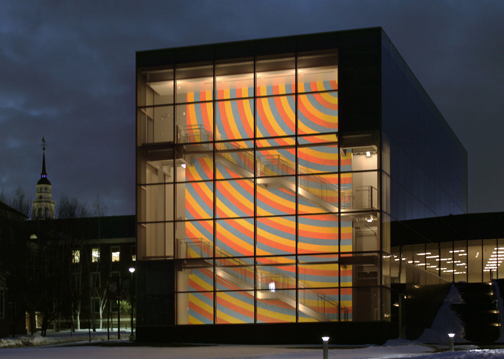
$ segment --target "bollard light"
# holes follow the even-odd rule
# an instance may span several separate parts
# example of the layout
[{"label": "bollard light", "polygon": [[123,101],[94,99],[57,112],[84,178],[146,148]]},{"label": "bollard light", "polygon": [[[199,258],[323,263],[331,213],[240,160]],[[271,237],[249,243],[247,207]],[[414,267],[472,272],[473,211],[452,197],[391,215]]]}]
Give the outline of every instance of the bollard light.
[{"label": "bollard light", "polygon": [[454,351],[454,341],[455,333],[448,333],[449,339],[449,349],[450,351]]},{"label": "bollard light", "polygon": [[323,338],[322,336],[323,344],[323,359],[328,359],[328,344],[329,338],[328,336],[324,336]]}]

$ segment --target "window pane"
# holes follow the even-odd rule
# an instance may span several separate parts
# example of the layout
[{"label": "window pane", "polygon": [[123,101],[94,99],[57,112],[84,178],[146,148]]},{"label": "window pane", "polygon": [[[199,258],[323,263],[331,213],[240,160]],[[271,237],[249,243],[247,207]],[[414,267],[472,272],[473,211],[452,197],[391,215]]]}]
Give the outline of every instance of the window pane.
[{"label": "window pane", "polygon": [[251,98],[250,100],[221,101],[216,103],[216,119],[217,133],[216,140],[252,138],[254,135],[254,102]]},{"label": "window pane", "polygon": [[186,221],[184,222],[176,222],[177,252],[177,258],[204,258],[213,257],[213,221]]},{"label": "window pane", "polygon": [[[298,221],[298,241],[299,239],[298,250],[298,254],[321,253],[339,252],[338,234],[339,230],[338,225],[338,215],[329,215],[299,216]],[[350,251],[352,242],[351,223],[349,228],[347,220],[342,223],[342,237],[341,246],[350,246]]]},{"label": "window pane", "polygon": [[72,263],[79,263],[80,261],[80,250],[72,250]]},{"label": "window pane", "polygon": [[212,180],[214,176],[213,171],[213,151],[208,149],[207,146],[192,146],[186,145],[184,149],[179,150],[184,152],[184,162],[180,161],[177,165],[176,169],[177,173],[177,182],[194,181],[199,181]]},{"label": "window pane", "polygon": [[[310,146],[306,145],[298,148],[298,170],[300,174],[308,174],[326,172],[337,172],[339,164],[339,149],[337,143],[333,144],[321,144]],[[313,136],[298,139],[301,144],[317,142],[320,138]]]},{"label": "window pane", "polygon": [[363,254],[360,253],[356,254],[341,254],[339,261],[341,267],[340,276],[341,286],[349,287],[352,286],[372,286],[379,285],[380,279],[378,274],[378,270],[381,256],[376,253],[365,253]]},{"label": "window pane", "polygon": [[374,171],[369,172],[347,173],[341,175],[342,189],[342,201],[344,195],[346,200],[348,197],[347,208],[342,204],[342,208],[359,210],[368,209],[378,209],[378,173]]},{"label": "window pane", "polygon": [[120,260],[120,247],[116,246],[112,246],[114,247],[111,247],[111,261],[114,262],[119,262]]},{"label": "window pane", "polygon": [[296,304],[295,290],[283,290],[273,289],[271,290],[257,291],[257,323],[269,323],[292,322],[296,322],[296,315],[295,302]]},{"label": "window pane", "polygon": [[[168,104],[173,103],[173,89],[174,91],[173,70],[169,68],[168,70],[152,71],[141,74],[144,77],[146,86],[144,96],[145,105],[153,105]],[[139,103],[143,103],[140,100]]]},{"label": "window pane", "polygon": [[338,92],[329,92],[327,93],[300,95],[298,97],[298,134],[308,134],[332,132],[338,132]]},{"label": "window pane", "polygon": [[217,178],[220,179],[243,178],[252,177],[254,176],[254,166],[253,141],[235,141],[229,142],[216,143],[217,150],[216,155]]},{"label": "window pane", "polygon": [[271,217],[267,218],[257,218],[257,255],[272,255],[295,254],[296,243],[295,228],[295,217]]},{"label": "window pane", "polygon": [[251,217],[250,219],[216,220],[216,250],[215,257],[229,257],[250,256],[254,256],[254,221]]},{"label": "window pane", "polygon": [[213,182],[193,182],[187,183],[177,184],[176,211],[177,215],[177,219],[209,219],[213,218]]},{"label": "window pane", "polygon": [[162,106],[164,107],[147,108],[139,109],[138,113],[138,127],[139,137],[141,140],[140,144],[149,143],[169,142],[173,142],[174,138],[173,133],[173,121],[174,117],[173,110],[174,112],[173,106]]},{"label": "window pane", "polygon": [[176,106],[177,143],[196,143],[212,141],[214,140],[213,131],[213,106],[211,102],[183,105]]},{"label": "window pane", "polygon": [[92,262],[94,263],[99,261],[100,256],[100,252],[99,248],[92,248]]},{"label": "window pane", "polygon": [[298,284],[299,288],[315,288],[334,287],[338,287],[339,283],[339,255],[327,255],[321,256],[314,255],[312,256],[299,256],[298,273],[299,271],[299,280]]},{"label": "window pane", "polygon": [[[299,212],[304,214],[313,213],[338,212],[338,174],[333,175],[303,175],[298,178],[299,183],[298,194],[299,207],[298,208]],[[346,198],[344,198],[342,193],[341,203],[342,209],[347,205]]]},{"label": "window pane", "polygon": [[151,161],[145,161],[145,177],[138,182],[141,184],[151,184],[172,182],[174,181],[173,164],[173,159],[165,159],[167,160]]},{"label": "window pane", "polygon": [[291,214],[295,214],[295,177],[291,176],[289,177],[282,177],[262,178],[257,180],[257,216],[265,216]]},{"label": "window pane", "polygon": [[216,324],[231,324],[254,323],[254,291],[240,291],[238,292],[220,292],[216,294],[217,306],[216,308],[217,312]]},{"label": "window pane", "polygon": [[343,171],[347,171],[354,170],[352,171],[370,170],[374,170],[378,168],[378,157],[377,152],[374,148],[370,147],[365,147],[362,149],[345,149],[345,152],[349,158],[348,161],[348,167],[342,169]]},{"label": "window pane", "polygon": [[217,290],[253,290],[254,286],[254,262],[253,258],[220,258],[216,260],[216,270]]},{"label": "window pane", "polygon": [[257,79],[256,96],[266,96],[282,94],[289,94],[295,92],[294,83],[295,85],[295,72],[294,68],[295,64],[294,58],[280,58],[257,61],[256,66],[256,77]]},{"label": "window pane", "polygon": [[285,149],[272,147],[265,149],[257,150],[257,155],[256,164],[258,177],[267,176],[280,176],[295,175],[295,148],[289,148]]},{"label": "window pane", "polygon": [[296,287],[295,277],[296,275],[295,257],[265,257],[263,258],[257,258],[257,264],[256,283],[257,289],[263,289],[272,291],[282,289],[291,289]]},{"label": "window pane", "polygon": [[[467,261],[468,257],[467,248],[467,241],[454,241],[453,252],[453,259],[454,281],[458,282],[462,281],[467,282]],[[504,247],[503,250],[498,252],[498,258],[500,262],[504,254]]]},{"label": "window pane", "polygon": [[225,64],[217,64],[215,68],[216,74],[216,88],[217,92],[216,97],[218,100],[250,97],[253,97],[254,78],[253,77],[254,65],[252,61],[244,62]]},{"label": "window pane", "polygon": [[173,185],[162,184],[160,185],[146,185],[137,187],[138,191],[138,203],[137,201],[138,208],[137,210],[139,222],[155,222],[160,221],[173,220]]},{"label": "window pane", "polygon": [[[339,289],[299,289],[299,322],[305,322],[334,321],[338,321],[339,317]],[[346,320],[344,314],[342,320]]]},{"label": "window pane", "polygon": [[172,222],[170,223],[153,223],[141,225],[139,227],[139,237],[138,241],[139,245],[143,244],[145,249],[145,255],[143,260],[153,260],[173,258],[173,232],[174,226]]},{"label": "window pane", "polygon": [[501,260],[499,260],[497,252],[495,248],[498,248],[497,239],[484,239],[483,242],[483,261],[484,265],[483,272],[483,281],[489,281],[497,279],[497,273]]},{"label": "window pane", "polygon": [[302,68],[298,69],[298,92],[309,92],[330,91],[338,89],[338,70],[336,66],[324,66],[322,67]]},{"label": "window pane", "polygon": [[[353,234],[354,240],[353,247],[353,251],[376,251],[380,250],[379,239],[379,232],[378,225],[379,221],[377,212],[368,212],[366,213],[361,213],[351,216],[353,223]],[[426,250],[422,249],[422,253]]]},{"label": "window pane", "polygon": [[253,180],[231,180],[229,181],[219,181],[216,183],[217,189],[216,217],[219,218],[246,217],[254,216],[254,184]]},{"label": "window pane", "polygon": [[176,75],[177,79],[176,84],[176,100],[178,103],[185,102],[195,102],[212,100],[213,98],[212,94],[213,90],[213,66],[198,66],[200,67],[182,68],[176,70]]},{"label": "window pane", "polygon": [[286,136],[295,134],[295,100],[294,96],[274,96],[276,97],[261,98],[257,99],[256,126],[257,124],[256,135],[258,138],[265,137]]},{"label": "window pane", "polygon": [[203,291],[214,291],[213,266],[213,260],[209,259],[204,260],[196,259],[186,259],[182,261],[178,261],[180,270],[177,273],[177,291],[188,291],[192,292]]},{"label": "window pane", "polygon": [[193,292],[191,293],[178,293],[177,298],[177,324],[190,324],[194,325],[209,324],[213,324],[213,315],[214,311],[213,308],[214,304],[213,297],[213,293],[209,292]]}]

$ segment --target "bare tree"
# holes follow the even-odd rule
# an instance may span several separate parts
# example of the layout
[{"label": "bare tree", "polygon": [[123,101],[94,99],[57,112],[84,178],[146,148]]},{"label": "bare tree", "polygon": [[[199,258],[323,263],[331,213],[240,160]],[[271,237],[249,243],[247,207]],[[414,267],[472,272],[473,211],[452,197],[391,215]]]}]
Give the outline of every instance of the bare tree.
[{"label": "bare tree", "polygon": [[57,203],[57,213],[58,219],[76,218],[80,218],[89,217],[89,210],[86,202],[79,202],[76,197],[70,198],[69,199],[66,195],[62,195]]},{"label": "bare tree", "polygon": [[95,199],[92,204],[93,214],[95,217],[102,217],[106,215],[107,209],[106,204],[105,206],[102,200],[101,201],[100,195],[101,194],[97,193]]},{"label": "bare tree", "polygon": [[32,209],[32,200],[26,196],[24,189],[20,186],[18,186],[14,194],[15,195],[8,195],[3,190],[0,194],[0,202],[2,202],[13,208],[19,212],[29,217],[30,217]]}]

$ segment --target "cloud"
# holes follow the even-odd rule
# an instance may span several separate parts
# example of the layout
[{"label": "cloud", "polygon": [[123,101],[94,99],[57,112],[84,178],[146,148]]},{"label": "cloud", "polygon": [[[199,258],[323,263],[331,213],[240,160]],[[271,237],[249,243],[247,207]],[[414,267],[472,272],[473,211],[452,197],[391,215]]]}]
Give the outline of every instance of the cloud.
[{"label": "cloud", "polygon": [[446,118],[469,152],[471,210],[503,210],[504,192],[500,191],[499,179],[504,175],[504,169],[499,160],[500,133],[504,132],[502,95],[504,48],[502,44],[504,29],[504,2],[439,1],[256,1],[252,2],[222,1],[93,1],[77,2],[47,1],[16,2],[7,0],[0,4],[0,78],[0,147],[3,151],[2,168],[10,175],[1,177],[6,190],[22,185],[28,193],[33,192],[39,176],[41,158],[40,139],[45,136],[49,144],[47,151],[48,173],[53,185],[55,196],[65,193],[91,203],[98,192],[108,202],[109,214],[134,214],[135,52],[142,50],[367,27],[382,26]]}]

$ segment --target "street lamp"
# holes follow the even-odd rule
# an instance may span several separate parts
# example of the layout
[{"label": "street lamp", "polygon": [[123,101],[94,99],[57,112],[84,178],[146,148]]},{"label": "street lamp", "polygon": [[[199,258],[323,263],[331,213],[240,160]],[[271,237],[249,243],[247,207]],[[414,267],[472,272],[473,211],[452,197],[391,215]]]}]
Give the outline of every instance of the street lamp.
[{"label": "street lamp", "polygon": [[448,333],[449,339],[449,349],[450,351],[454,351],[454,341],[455,333]]},{"label": "street lamp", "polygon": [[134,309],[133,296],[134,291],[133,290],[133,275],[135,271],[135,269],[136,268],[132,267],[128,269],[131,274],[130,285],[130,300],[131,310],[130,314],[131,320],[131,328],[130,341],[134,340],[133,320]]},{"label": "street lamp", "polygon": [[324,337],[322,337],[323,343],[323,359],[328,359],[328,342],[330,337],[326,336]]}]

